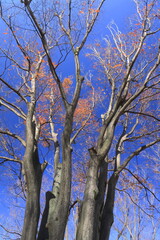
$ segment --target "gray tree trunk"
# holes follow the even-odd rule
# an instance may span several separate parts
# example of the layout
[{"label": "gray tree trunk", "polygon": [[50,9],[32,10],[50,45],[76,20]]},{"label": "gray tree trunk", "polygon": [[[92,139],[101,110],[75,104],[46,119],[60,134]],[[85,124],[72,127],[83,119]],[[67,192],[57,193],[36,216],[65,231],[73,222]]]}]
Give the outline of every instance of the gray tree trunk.
[{"label": "gray tree trunk", "polygon": [[108,188],[107,193],[105,204],[103,210],[102,218],[101,219],[100,236],[99,240],[109,240],[110,233],[111,227],[113,223],[114,219],[113,211],[114,207],[115,195],[115,190],[118,179],[118,175],[116,175],[113,173],[109,180],[108,184]]},{"label": "gray tree trunk", "polygon": [[[40,193],[42,174],[41,167],[38,158],[38,153],[33,154],[29,153],[26,153],[24,159],[24,163],[25,173],[27,188],[27,193],[26,208],[25,213],[24,222],[21,240],[35,240],[36,238],[38,224],[40,213]],[[32,163],[27,163],[27,159],[32,159]]]},{"label": "gray tree trunk", "polygon": [[94,225],[95,213],[96,199],[98,192],[98,177],[99,161],[97,157],[97,154],[94,148],[93,148],[88,151],[90,151],[90,155],[91,157],[89,166],[87,180],[85,189],[84,198],[82,205],[82,209],[81,209],[78,227],[77,229],[76,240],[91,240],[94,232]]},{"label": "gray tree trunk", "polygon": [[41,165],[39,161],[39,159],[37,145],[35,138],[35,127],[36,129],[35,123],[33,119],[35,106],[34,102],[34,98],[32,98],[33,102],[29,103],[28,108],[28,112],[26,120],[26,149],[23,162],[24,171],[26,184],[27,192],[27,197],[26,204],[24,221],[22,235],[21,240],[35,240],[36,238],[38,224],[40,213],[40,193],[42,176],[42,172]]},{"label": "gray tree trunk", "polygon": [[[104,199],[105,185],[105,172],[101,171],[105,169],[105,164],[102,168],[103,162],[104,160],[107,155],[111,145],[114,133],[115,123],[115,119],[113,119],[113,123],[112,121],[106,128],[106,126],[102,127],[102,131],[101,131],[97,146],[97,151],[93,148],[89,149],[91,158],[90,163],[90,165],[88,171],[87,180],[85,188],[84,197],[82,205],[82,209],[80,214],[80,218],[77,230],[76,239],[77,240],[92,240],[99,236],[99,222],[101,215],[101,211],[103,203],[102,196]],[[98,185],[101,181],[102,186]],[[100,179],[98,176],[100,173]],[[96,227],[96,229],[93,228]],[[107,175],[107,170],[106,172]]]},{"label": "gray tree trunk", "polygon": [[49,211],[47,224],[49,235],[49,239],[52,240],[64,240],[65,230],[67,224],[69,209],[70,202],[71,188],[71,154],[72,150],[70,144],[70,138],[72,130],[73,113],[73,109],[72,108],[70,112],[69,108],[67,111],[64,130],[62,138],[62,163],[57,166],[61,169],[57,170],[56,169],[57,175],[56,185],[55,183],[54,185],[53,192],[52,192],[55,197],[56,198],[51,199],[49,205]]},{"label": "gray tree trunk", "polygon": [[98,194],[96,200],[95,212],[94,221],[94,229],[93,240],[95,240],[99,239],[100,229],[102,215],[102,211],[103,209],[105,196],[106,188],[107,175],[108,167],[108,163],[106,161],[102,161],[99,172],[98,185]]},{"label": "gray tree trunk", "polygon": [[53,196],[52,192],[48,192],[50,191],[46,192],[46,199],[45,208],[43,213],[40,227],[38,235],[37,240],[42,240],[46,239],[47,240],[49,239],[49,235],[47,226],[47,222],[49,211],[49,204],[50,200],[54,198],[54,194]]}]

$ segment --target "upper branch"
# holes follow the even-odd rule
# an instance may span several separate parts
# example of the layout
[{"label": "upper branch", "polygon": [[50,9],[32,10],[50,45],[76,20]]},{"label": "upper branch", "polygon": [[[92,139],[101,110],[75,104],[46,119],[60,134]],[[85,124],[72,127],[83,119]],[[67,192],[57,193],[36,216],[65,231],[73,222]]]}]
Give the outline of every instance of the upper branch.
[{"label": "upper branch", "polygon": [[119,112],[118,116],[120,116],[125,110],[139,95],[147,88],[148,88],[147,85],[150,81],[150,79],[155,70],[157,69],[160,63],[160,50],[159,48],[159,52],[157,56],[157,60],[153,66],[148,73],[141,87],[137,89],[137,90],[125,103]]},{"label": "upper branch", "polygon": [[38,35],[39,35],[44,49],[47,57],[49,66],[52,74],[57,84],[61,94],[64,105],[67,109],[68,103],[64,89],[60,80],[57,74],[53,63],[50,54],[49,49],[45,35],[45,34],[42,29],[40,25],[37,20],[37,19],[32,10],[30,6],[31,5],[25,5],[28,11],[29,16],[34,26],[37,31]]},{"label": "upper branch", "polygon": [[125,160],[123,164],[121,164],[121,165],[117,170],[115,173],[115,174],[119,174],[127,165],[133,157],[136,157],[134,156],[141,154],[139,153],[146,149],[154,145],[159,142],[160,142],[160,138],[159,138],[157,139],[156,140],[144,145],[140,147],[128,156],[126,160]]},{"label": "upper branch", "polygon": [[75,48],[77,49],[75,50],[79,52],[83,47],[86,42],[87,39],[89,34],[92,30],[95,23],[99,14],[100,10],[101,9],[103,4],[105,1],[106,0],[102,0],[99,5],[99,7],[98,7],[96,12],[90,24],[88,24],[88,26],[86,30],[86,32],[79,46],[80,47]]},{"label": "upper branch", "polygon": [[26,103],[27,103],[27,99],[17,90],[8,83],[2,78],[0,76],[0,81],[2,82],[10,89],[15,93]]}]

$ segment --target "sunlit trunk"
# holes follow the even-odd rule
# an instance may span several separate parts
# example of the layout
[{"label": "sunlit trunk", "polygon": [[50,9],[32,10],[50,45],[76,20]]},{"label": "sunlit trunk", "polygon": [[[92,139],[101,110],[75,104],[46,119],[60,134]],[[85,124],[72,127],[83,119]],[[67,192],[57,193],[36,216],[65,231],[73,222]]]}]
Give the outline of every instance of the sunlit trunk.
[{"label": "sunlit trunk", "polygon": [[50,200],[49,211],[53,212],[51,213],[53,214],[49,213],[49,218],[47,224],[48,229],[49,233],[49,239],[54,240],[62,240],[64,239],[65,229],[67,224],[69,209],[70,202],[71,186],[71,151],[70,147],[66,146],[64,148],[64,153],[63,153],[65,158],[63,161],[62,168],[62,172],[60,181],[60,185],[59,192],[57,192],[57,196],[54,197],[58,199],[56,201],[54,198]]},{"label": "sunlit trunk", "polygon": [[72,129],[72,123],[73,119],[72,108],[70,112],[70,109],[66,114],[66,118],[64,130],[62,138],[62,163],[59,163],[56,170],[56,175],[54,181],[53,192],[52,190],[53,197],[49,202],[49,209],[47,222],[46,226],[48,229],[49,239],[52,240],[62,240],[64,239],[65,231],[68,219],[70,201],[71,189],[71,153],[72,151],[70,143],[70,137]]}]

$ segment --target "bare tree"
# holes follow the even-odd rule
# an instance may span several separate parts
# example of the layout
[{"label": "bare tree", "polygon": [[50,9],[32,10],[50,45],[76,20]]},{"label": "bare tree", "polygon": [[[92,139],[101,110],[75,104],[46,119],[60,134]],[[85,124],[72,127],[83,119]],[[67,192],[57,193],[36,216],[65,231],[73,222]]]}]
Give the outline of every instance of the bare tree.
[{"label": "bare tree", "polygon": [[[95,91],[99,80],[94,82],[83,69],[81,61],[82,51],[95,24],[105,0],[98,1],[92,0],[85,2],[68,0],[65,4],[62,0],[53,3],[30,1],[22,1],[17,4],[13,3],[12,8],[5,10],[1,2],[1,18],[9,30],[4,33],[12,35],[12,43],[16,46],[17,51],[9,46],[0,48],[2,56],[7,60],[4,64],[4,71],[1,75],[1,79],[3,93],[0,99],[0,103],[6,111],[4,117],[14,114],[20,123],[19,131],[14,132],[12,128],[6,129],[4,124],[0,131],[3,142],[3,152],[7,154],[0,157],[2,162],[7,161],[15,162],[21,165],[26,195],[26,206],[21,240],[48,239],[63,240],[71,206],[72,172],[72,153],[78,147],[88,152],[90,157],[83,201],[80,203],[79,216],[76,236],[76,240],[105,240],[109,239],[111,227],[113,222],[113,213],[115,198],[116,186],[120,175],[134,158],[144,151],[160,141],[159,134],[157,110],[152,104],[158,102],[159,86],[158,71],[160,55],[158,45],[150,46],[149,42],[156,36],[159,30],[157,27],[156,1],[134,1],[137,9],[137,15],[130,19],[130,24],[133,30],[123,34],[115,23],[111,22],[108,27],[111,36],[105,37],[105,47],[101,48],[101,43],[92,43],[88,54],[93,60],[96,68],[94,78],[101,78],[100,88],[102,107],[96,97]],[[38,226],[40,213],[40,192],[43,172],[47,165],[46,160],[40,161],[39,150],[41,143],[50,150],[50,146],[54,146],[53,158],[54,162],[53,185],[52,190],[46,193],[46,203],[39,230]],[[74,63],[74,71],[72,77],[65,73],[68,60],[71,56]],[[94,139],[88,150],[88,145],[84,135],[79,136],[86,130],[91,132]],[[86,87],[88,96],[83,102],[81,98],[82,87]],[[77,109],[83,110],[84,119],[77,121]],[[8,148],[7,138],[14,140],[13,148]],[[20,143],[23,149],[19,153],[14,149]],[[65,79],[59,69],[64,66]],[[75,143],[76,139],[83,142],[82,146]],[[14,76],[18,77],[18,81],[13,82]],[[13,77],[9,71],[10,66],[13,72]],[[104,87],[107,93],[104,97]],[[8,96],[11,91],[12,99]],[[24,22],[18,23],[23,18]],[[96,118],[98,123],[95,128]],[[23,16],[15,18],[20,14]],[[99,111],[95,108],[99,106]],[[36,43],[32,41],[36,39]]]},{"label": "bare tree", "polygon": [[[138,155],[144,150],[159,142],[159,138],[157,135],[159,128],[154,124],[147,129],[143,130],[144,123],[143,116],[158,122],[159,120],[156,116],[146,110],[149,104],[148,100],[152,102],[152,96],[155,103],[159,92],[158,68],[160,59],[159,47],[156,46],[157,50],[151,56],[150,60],[143,58],[143,51],[149,54],[147,50],[143,50],[148,38],[160,31],[152,26],[153,16],[153,11],[154,1],[151,5],[145,2],[141,9],[138,1],[135,1],[138,13],[136,26],[140,25],[141,27],[125,35],[121,33],[117,26],[113,22],[108,26],[113,39],[113,48],[111,41],[107,38],[105,51],[101,52],[95,47],[91,47],[91,56],[97,59],[98,63],[102,68],[107,80],[107,88],[110,88],[110,92],[108,91],[110,98],[107,103],[108,107],[104,114],[102,114],[102,125],[97,144],[89,150],[91,158],[88,173],[81,213],[77,234],[77,239],[109,239],[110,231],[113,221],[113,211],[115,196],[116,185],[121,172],[129,163],[134,157]],[[116,141],[114,141],[114,135],[116,134],[119,124],[123,124],[121,130],[117,137]],[[113,172],[106,185],[107,169]],[[135,146],[128,149],[127,142],[133,142],[133,138]],[[114,156],[110,161],[110,156],[109,152],[113,146]],[[148,138],[146,143],[142,145],[143,139],[147,137]],[[111,168],[108,169],[108,162],[112,161]],[[106,188],[107,184],[107,193],[105,194]]]}]

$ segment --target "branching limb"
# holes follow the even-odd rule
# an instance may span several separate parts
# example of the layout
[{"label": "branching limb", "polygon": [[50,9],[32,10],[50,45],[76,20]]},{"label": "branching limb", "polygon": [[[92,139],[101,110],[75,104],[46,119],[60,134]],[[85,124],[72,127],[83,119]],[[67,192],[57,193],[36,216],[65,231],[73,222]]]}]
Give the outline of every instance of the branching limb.
[{"label": "branching limb", "polygon": [[150,77],[151,79],[152,75],[158,67],[160,63],[160,49],[159,52],[157,56],[157,60],[148,73],[141,87],[137,89],[137,90],[125,103],[119,112],[118,116],[119,114],[119,117],[135,99],[147,88],[147,85],[150,81]]},{"label": "branching limb", "polygon": [[9,230],[1,224],[0,223],[0,227],[8,233],[11,234],[17,235],[21,237],[21,234],[17,232]]},{"label": "branching limb", "polygon": [[92,94],[93,92],[92,97],[92,108],[89,114],[88,115],[88,116],[85,121],[84,121],[82,125],[73,136],[70,141],[71,145],[73,143],[76,138],[79,134],[85,127],[90,118],[91,118],[93,110],[94,110],[95,104],[95,91],[93,86],[91,84],[92,90]]},{"label": "branching limb", "polygon": [[2,78],[0,76],[0,81],[3,83],[11,90],[15,93],[26,103],[28,102],[26,98],[17,90],[8,83]]},{"label": "branching limb", "polygon": [[16,159],[3,156],[0,156],[0,160],[1,158],[2,160],[0,163],[0,164],[4,164],[3,163],[8,161],[12,162],[16,162],[22,164],[22,161],[18,159],[14,158]]},{"label": "branching limb", "polygon": [[31,65],[30,58],[27,52],[20,42],[18,37],[17,37],[15,32],[12,26],[11,22],[11,18],[9,18],[9,22],[5,19],[3,15],[3,12],[2,7],[0,2],[0,7],[1,17],[6,25],[7,25],[11,32],[16,42],[19,49],[22,53],[25,59],[27,60],[28,64],[28,72],[31,68]]},{"label": "branching limb", "polygon": [[92,20],[90,24],[88,24],[88,26],[86,30],[86,32],[80,44],[76,49],[76,50],[78,54],[83,47],[84,45],[85,44],[90,32],[91,32],[96,21],[98,17],[98,16],[103,4],[104,4],[105,0],[102,0],[99,5]]},{"label": "branching limb", "polygon": [[17,112],[15,105],[14,106],[13,108],[13,104],[9,103],[10,102],[6,103],[7,102],[5,99],[5,103],[3,98],[3,102],[1,97],[0,101],[0,104],[2,105],[11,111],[19,117],[23,119],[24,120],[26,120],[26,117],[20,113],[19,112],[18,110]]},{"label": "branching limb", "polygon": [[68,106],[68,103],[64,89],[60,80],[57,74],[53,63],[50,55],[49,48],[45,35],[45,34],[42,29],[36,18],[36,17],[33,12],[30,6],[31,5],[26,5],[26,7],[28,11],[29,16],[34,26],[37,31],[38,35],[39,35],[44,49],[47,57],[49,66],[52,74],[57,84],[61,94],[64,105],[67,109]]},{"label": "branching limb", "polygon": [[145,116],[155,119],[156,121],[160,121],[160,119],[151,114],[141,112],[131,111],[130,110],[128,111],[129,110],[125,111],[129,113],[136,114]]},{"label": "branching limb", "polygon": [[13,133],[9,131],[8,130],[4,131],[0,129],[0,132],[1,134],[10,136],[20,141],[24,147],[26,146],[26,142],[19,136],[18,135]]},{"label": "branching limb", "polygon": [[158,198],[157,197],[154,193],[153,191],[152,191],[147,187],[146,186],[140,179],[139,177],[132,173],[134,172],[131,171],[127,168],[124,169],[127,170],[138,182],[142,185],[146,192],[147,198],[148,201],[150,205],[152,205],[149,200],[148,195],[147,191],[148,192],[149,192],[153,195],[156,200],[160,202],[160,199]]},{"label": "branching limb", "polygon": [[148,216],[151,217],[153,216],[149,214],[138,204],[136,202],[132,197],[130,194],[130,192],[129,194],[126,190],[122,189],[123,190],[116,188],[117,191],[123,192],[128,195],[131,201],[132,203],[133,201],[133,205],[134,204],[143,212]]},{"label": "branching limb", "polygon": [[126,116],[125,122],[123,127],[123,131],[121,135],[118,140],[117,144],[116,145],[116,150],[115,165],[115,170],[116,172],[119,167],[120,167],[121,155],[121,154],[123,147],[124,142],[127,140],[130,135],[132,135],[139,122],[138,116],[136,119],[135,125],[134,123],[130,131],[128,133],[127,130],[129,117],[127,113]]},{"label": "branching limb", "polygon": [[0,103],[6,107],[8,105],[9,108],[10,106],[13,110],[14,108],[17,113],[18,113],[18,111],[21,116],[21,118],[26,119],[26,115],[21,108],[10,102],[5,99],[6,98],[0,97]]},{"label": "branching limb", "polygon": [[160,138],[156,139],[156,140],[144,145],[140,147],[128,156],[126,160],[125,160],[123,164],[121,164],[115,173],[116,174],[120,174],[121,171],[125,168],[132,158],[136,156],[137,155],[138,155],[144,150],[154,145],[159,142],[160,142]]}]

